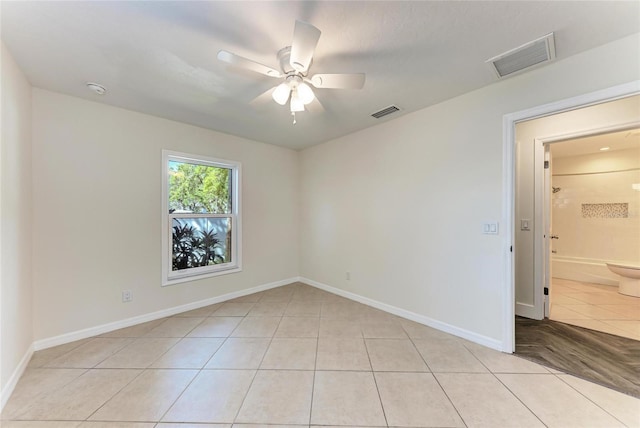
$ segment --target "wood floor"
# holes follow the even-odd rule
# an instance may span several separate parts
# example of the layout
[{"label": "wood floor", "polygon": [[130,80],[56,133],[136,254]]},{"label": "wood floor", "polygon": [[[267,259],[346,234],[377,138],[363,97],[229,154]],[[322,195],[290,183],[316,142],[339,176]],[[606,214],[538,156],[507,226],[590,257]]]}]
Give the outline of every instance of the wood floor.
[{"label": "wood floor", "polygon": [[550,320],[539,321],[516,317],[516,354],[520,356],[567,373],[589,380],[636,397],[640,397],[640,341],[630,339]]}]

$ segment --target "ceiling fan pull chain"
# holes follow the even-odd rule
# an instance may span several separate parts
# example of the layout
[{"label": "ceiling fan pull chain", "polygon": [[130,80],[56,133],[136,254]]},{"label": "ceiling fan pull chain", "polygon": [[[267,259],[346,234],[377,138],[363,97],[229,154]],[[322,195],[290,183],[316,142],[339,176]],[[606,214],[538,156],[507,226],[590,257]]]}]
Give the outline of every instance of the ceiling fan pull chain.
[{"label": "ceiling fan pull chain", "polygon": [[295,112],[291,112],[291,113],[293,117],[293,125],[296,125],[297,121],[296,120]]}]

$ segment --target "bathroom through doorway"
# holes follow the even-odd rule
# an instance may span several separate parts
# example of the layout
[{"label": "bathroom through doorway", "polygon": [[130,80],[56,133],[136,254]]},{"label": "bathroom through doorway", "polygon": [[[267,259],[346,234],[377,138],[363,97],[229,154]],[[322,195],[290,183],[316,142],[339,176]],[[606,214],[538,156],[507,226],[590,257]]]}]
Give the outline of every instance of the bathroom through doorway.
[{"label": "bathroom through doorway", "polygon": [[618,285],[622,278],[607,267],[608,263],[634,266],[640,264],[640,128],[624,126],[605,130],[597,130],[578,137],[545,144],[544,185],[544,215],[546,240],[545,265],[545,278],[548,295],[545,306],[545,318],[640,341],[640,297],[624,294]]},{"label": "bathroom through doorway", "polygon": [[[563,219],[563,223],[594,222],[590,219],[580,218],[583,203],[586,210],[601,209],[610,209],[612,205],[607,203],[605,195],[599,195],[603,200],[593,199],[593,195],[577,195],[576,189],[560,191],[554,195],[552,185],[554,162],[552,151],[558,152],[557,157],[559,174],[571,173],[577,161],[564,161],[572,151],[586,158],[595,157],[600,153],[598,145],[610,134],[628,142],[635,139],[632,131],[640,126],[640,95],[634,95],[515,123],[515,162],[513,223],[514,283],[515,315],[540,320],[549,316],[553,297],[550,293],[554,269],[565,278],[585,282],[590,278],[609,276],[609,285],[613,285],[616,280],[607,269],[605,262],[623,257],[612,251],[610,256],[601,253],[596,257],[580,247],[580,240],[588,239],[590,247],[595,248],[603,245],[602,233],[587,237],[575,235],[575,231],[565,232],[564,238],[551,229],[552,203],[572,202],[558,215],[572,212],[575,218]],[[562,274],[567,266],[582,266],[586,270],[595,269],[595,273],[590,276],[573,277]],[[585,163],[598,164],[595,159],[582,159],[581,166],[585,172],[605,172],[606,166],[593,171],[593,165],[585,167]],[[615,152],[622,153],[633,148],[621,146],[621,150],[615,150],[607,156],[611,164]],[[598,174],[574,176],[582,180],[592,181]],[[572,177],[556,178],[558,180],[576,180]],[[640,256],[629,252],[628,258],[636,258]],[[627,162],[627,167],[617,169],[632,169],[633,165]],[[551,253],[562,249],[563,254]],[[573,191],[573,198],[565,197]],[[630,183],[628,193],[633,192]]]},{"label": "bathroom through doorway", "polygon": [[[513,244],[512,248],[511,281],[512,299],[505,313],[511,313],[512,330],[507,329],[505,343],[509,341],[509,333],[513,334],[512,351],[525,348],[532,354],[538,349],[544,354],[556,356],[573,352],[571,346],[585,342],[574,335],[561,344],[553,334],[539,334],[535,332],[562,331],[562,328],[550,328],[556,325],[583,332],[576,336],[583,337],[590,332],[601,335],[594,342],[598,346],[607,347],[602,337],[629,343],[625,348],[636,349],[639,341],[611,335],[553,320],[555,309],[563,310],[562,301],[572,303],[585,309],[597,313],[593,300],[588,302],[588,296],[603,295],[605,290],[617,294],[612,285],[602,285],[587,289],[591,283],[580,279],[554,279],[554,269],[561,276],[562,267],[554,266],[551,255],[562,248],[552,248],[551,241],[560,242],[563,238],[551,229],[553,196],[553,187],[561,187],[552,183],[554,161],[550,149],[555,143],[557,148],[563,141],[625,131],[630,132],[640,126],[640,81],[584,96],[505,116],[505,153],[507,157],[513,156],[512,176],[505,177],[507,194],[513,194],[513,205],[507,213],[508,244]],[[598,370],[597,363],[602,356],[601,350],[590,349],[594,364],[587,368]],[[583,204],[615,203],[606,201],[578,201],[580,212]],[[580,371],[569,368],[554,367],[561,370],[579,375]],[[603,377],[610,374],[603,364]],[[631,318],[635,318],[635,310],[630,306]],[[591,206],[584,209],[592,210],[604,208]],[[630,212],[638,222],[638,212]],[[530,342],[533,336],[543,342]],[[558,195],[563,191],[557,191],[556,199],[566,195]],[[526,325],[528,329],[524,335],[522,327]],[[599,267],[606,269],[606,264],[602,262]],[[551,341],[559,345],[554,350]],[[576,296],[584,299],[567,300]],[[545,170],[545,160],[550,167]],[[620,364],[625,364],[621,355]],[[551,235],[560,237],[552,240]]]}]

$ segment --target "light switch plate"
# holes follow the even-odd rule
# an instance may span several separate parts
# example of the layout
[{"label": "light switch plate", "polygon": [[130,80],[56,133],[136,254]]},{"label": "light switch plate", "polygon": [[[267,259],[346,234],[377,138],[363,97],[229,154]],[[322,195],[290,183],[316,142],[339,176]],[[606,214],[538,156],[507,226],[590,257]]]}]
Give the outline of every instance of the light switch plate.
[{"label": "light switch plate", "polygon": [[530,231],[531,229],[531,220],[529,219],[521,219],[521,230],[524,231]]},{"label": "light switch plate", "polygon": [[483,234],[488,234],[497,235],[499,232],[499,227],[498,222],[486,222],[488,223],[483,223]]}]

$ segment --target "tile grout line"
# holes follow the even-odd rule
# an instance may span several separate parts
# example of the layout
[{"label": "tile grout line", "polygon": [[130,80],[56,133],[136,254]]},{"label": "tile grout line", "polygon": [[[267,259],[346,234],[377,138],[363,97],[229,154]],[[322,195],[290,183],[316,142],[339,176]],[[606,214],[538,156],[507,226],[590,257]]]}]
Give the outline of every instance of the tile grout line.
[{"label": "tile grout line", "polygon": [[456,406],[451,398],[444,388],[435,374],[436,373],[431,373],[432,376],[449,402],[452,406],[456,412],[456,413],[465,426],[466,427],[468,427],[467,423]]},{"label": "tile grout line", "polygon": [[[117,391],[110,397],[106,400],[95,410],[88,416],[82,421],[87,421],[101,409],[118,394],[124,390],[128,386],[142,375],[147,369],[119,369],[122,370],[137,370],[141,371],[128,382],[126,383]],[[97,370],[103,370],[102,368]]]},{"label": "tile grout line", "polygon": [[198,369],[197,372],[181,392],[177,396],[173,401],[166,409],[158,419],[156,422],[156,426],[159,425],[159,424],[171,409],[184,394],[187,390],[199,376],[202,372],[202,369]]},{"label": "tile grout line", "polygon": [[401,323],[401,326],[407,335],[409,339],[409,340],[420,357],[426,366],[428,371],[428,372],[433,374],[433,370],[432,369],[422,354],[417,347],[414,341],[414,340]]},{"label": "tile grout line", "polygon": [[[74,368],[85,368],[89,370],[94,369],[100,369],[97,367],[105,361],[134,343],[137,338],[133,337],[119,338],[102,338],[98,336],[96,337],[92,337],[86,344],[93,342],[96,340],[109,339],[125,339],[124,341],[125,343],[106,356],[91,367],[76,367]],[[40,368],[73,369],[74,367],[54,366],[48,366],[44,365]],[[75,351],[81,347],[75,348],[67,353],[52,360],[53,361],[57,360],[63,356],[71,353]],[[80,346],[84,346],[84,344]]]},{"label": "tile grout line", "polygon": [[[555,376],[561,381],[577,392],[579,394],[599,408],[607,414],[619,422],[624,426],[627,426],[620,419],[606,409],[601,406],[586,395],[581,391],[569,383],[564,380],[561,376],[557,374],[552,374]],[[564,374],[566,376],[570,376],[572,375]]]},{"label": "tile grout line", "polygon": [[316,351],[315,355],[313,375],[311,389],[311,394],[309,414],[309,425],[310,427],[312,422],[313,408],[313,404],[315,385],[315,381],[317,368],[317,364],[319,349],[319,330],[320,326],[318,321],[318,334],[316,338]]},{"label": "tile grout line", "polygon": [[[201,322],[197,324],[168,349],[161,355],[150,363],[147,367],[142,369],[139,375],[134,378],[106,401],[88,417],[85,421],[88,421],[90,417],[97,413],[101,409],[118,394],[124,390],[129,385],[149,370],[175,370],[175,368],[164,369],[160,368],[151,368],[152,365],[168,352],[172,349],[194,329],[205,321],[207,317],[205,317]],[[202,370],[200,368],[197,372],[177,397],[167,408],[160,417],[156,423],[156,426],[184,393],[198,376]],[[145,336],[137,336],[132,343],[133,344],[138,339],[147,337]],[[148,332],[144,334],[148,334],[153,328]],[[159,323],[158,326],[162,324],[163,323]],[[193,368],[188,370],[194,370]],[[171,319],[172,317],[167,318]]]},{"label": "tile grout line", "polygon": [[427,362],[424,356],[418,349],[415,343],[413,338],[411,336],[401,324],[401,326],[407,335],[414,348],[426,366],[433,379],[434,379],[447,399],[454,409],[456,413],[464,425],[467,427],[469,427],[454,403],[441,384],[439,380]]},{"label": "tile grout line", "polygon": [[[203,365],[200,370],[200,371],[205,370],[210,370],[205,367],[211,362],[211,361],[214,357],[231,337],[231,336],[241,323],[242,322],[241,320],[227,336],[222,339],[224,339],[220,345],[207,360]],[[258,302],[254,302],[251,308],[246,312],[248,313],[253,307]],[[244,320],[246,318],[246,314],[240,317]],[[215,310],[212,314],[216,312]]]},{"label": "tile grout line", "polygon": [[382,400],[375,373],[368,348],[367,343],[364,337],[364,335],[361,328],[362,338],[365,348],[371,369],[371,374],[373,378],[380,405],[383,412],[383,418],[384,416],[386,426],[389,427],[388,419],[386,413],[385,407]]},{"label": "tile grout line", "polygon": [[[182,336],[177,338],[180,339],[176,342],[164,352],[151,362],[145,369],[151,368],[154,364],[186,338],[193,330],[202,324],[206,320],[208,316],[204,316],[203,319]],[[181,318],[173,316],[167,319],[176,318]],[[183,317],[186,318],[193,318],[191,317]],[[139,336],[136,340],[141,338]],[[195,318],[200,318],[199,316]],[[162,324],[161,322],[158,326]],[[148,337],[151,338],[153,337]]]},{"label": "tile grout line", "polygon": [[[246,314],[242,316],[242,321],[239,322],[229,333],[224,339],[224,340],[220,345],[220,347],[216,350],[202,367],[198,373],[198,376],[204,370],[212,370],[206,368],[213,358],[224,345],[231,337],[233,333],[247,317],[249,313],[258,302],[260,302],[259,298],[258,301],[254,302],[250,309],[248,310]],[[255,378],[258,372],[258,369],[256,369],[255,373],[254,373],[248,388],[247,387],[247,391],[242,399],[242,402],[241,402],[237,412],[233,419],[235,419],[230,423],[232,424],[234,423],[236,418],[238,417],[238,413],[240,413],[240,409],[242,408],[242,404],[244,404],[244,401],[247,396]],[[163,416],[162,415],[163,419],[165,417],[167,412],[175,405],[175,401],[167,410]],[[267,355],[266,354],[266,349],[265,352],[262,357],[264,360],[264,355]],[[226,370],[224,369],[214,369],[217,370]],[[259,363],[262,364],[262,361]],[[259,369],[260,365],[258,365]],[[216,423],[220,423],[222,422],[218,422]],[[268,350],[268,345],[267,348]],[[237,369],[240,370],[242,369]],[[185,390],[186,392],[186,387]]]},{"label": "tile grout line", "polygon": [[[251,381],[246,391],[235,415],[232,424],[241,423],[236,421],[242,409],[248,395],[260,370],[261,365],[262,365],[272,343],[276,333],[282,320],[283,316],[280,316],[280,320],[275,328],[264,353],[256,369]],[[290,296],[287,306],[291,298]],[[245,318],[249,315],[247,314]]]},{"label": "tile grout line", "polygon": [[[183,395],[203,370],[204,366],[198,369],[196,368],[151,368],[151,366],[163,356],[177,345],[181,340],[186,338],[191,332],[205,321],[216,310],[213,310],[209,315],[205,316],[201,322],[197,324],[183,336],[170,348],[152,362],[145,368],[141,368],[141,373],[130,382],[117,392],[93,413],[90,417],[98,411],[126,387],[145,372],[151,370],[184,370],[197,371],[197,372],[171,404],[167,408],[163,413],[158,420],[154,422],[157,426],[170,410]],[[207,364],[209,360],[214,356],[229,336],[228,335],[218,349],[214,352],[205,365]],[[145,336],[148,332],[144,335],[134,338],[134,341],[141,338],[148,338]],[[189,319],[193,317],[185,317]],[[172,316],[167,319],[173,318]]]},{"label": "tile grout line", "polygon": [[[78,342],[86,341],[84,343],[80,343],[70,349],[62,354],[57,356],[50,359],[46,362],[39,366],[35,367],[28,367],[33,360],[36,352],[42,352],[48,350],[46,349],[40,351],[36,351],[27,365],[27,369],[32,368],[47,368],[46,365],[52,361],[68,354],[87,343],[91,342],[94,338],[98,338],[101,336],[95,336],[88,338],[79,340]],[[70,344],[68,344],[58,345],[61,346],[66,346]],[[54,349],[53,347],[49,349]],[[70,342],[73,343],[75,342]]]},{"label": "tile grout line", "polygon": [[[492,372],[494,376],[519,402],[530,412],[546,427],[549,426],[541,419],[539,415],[535,412],[513,391],[494,373]],[[554,376],[554,374],[549,372],[550,373],[506,373],[513,375],[529,375]],[[504,372],[499,374],[505,374]]]},{"label": "tile grout line", "polygon": [[[84,370],[79,375],[60,386],[58,390],[65,388],[67,386],[79,378],[87,373],[91,369],[83,368],[67,369],[61,368],[42,368],[37,368],[29,369],[32,370]],[[33,401],[34,401],[41,397],[53,392],[53,388],[51,391],[42,391],[36,394],[35,397],[31,397]],[[2,413],[0,413],[0,428],[4,418],[4,414],[8,408],[9,402],[8,400]],[[25,412],[21,412],[16,415],[17,416]],[[25,370],[25,374],[28,372]],[[11,399],[13,397],[13,393],[12,395]]]},{"label": "tile grout line", "polygon": [[[474,354],[472,350],[468,348],[466,344],[462,343],[463,347],[471,354],[487,369],[489,374],[495,378],[500,384],[504,386],[507,391],[519,402],[538,420],[545,426],[547,426],[533,410],[531,409],[512,391],[498,378],[497,374],[492,371],[479,357]],[[500,373],[503,374],[526,374],[528,373],[515,372],[513,373]],[[545,375],[548,373],[540,373]],[[553,374],[549,372],[548,374]]]}]

